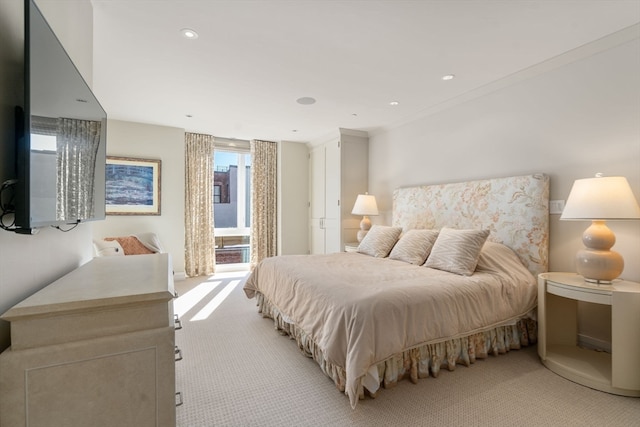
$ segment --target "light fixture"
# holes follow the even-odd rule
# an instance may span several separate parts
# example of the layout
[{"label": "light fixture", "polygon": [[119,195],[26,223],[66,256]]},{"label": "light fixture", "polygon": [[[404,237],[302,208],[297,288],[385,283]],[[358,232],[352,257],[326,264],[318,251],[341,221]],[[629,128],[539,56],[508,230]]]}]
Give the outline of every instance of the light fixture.
[{"label": "light fixture", "polygon": [[316,101],[317,100],[311,97],[301,97],[296,100],[296,102],[302,105],[311,105],[315,103]]},{"label": "light fixture", "polygon": [[193,40],[198,38],[198,33],[194,30],[187,28],[183,28],[185,29],[181,29],[180,32],[185,38]]},{"label": "light fixture", "polygon": [[371,222],[368,216],[374,216],[379,214],[375,197],[366,193],[358,195],[352,211],[352,215],[364,215],[360,223],[360,229],[357,234],[357,238],[358,242],[361,242],[368,232],[371,227]]},{"label": "light fixture", "polygon": [[449,75],[443,75],[441,79],[445,81],[447,81],[451,80],[455,78],[455,75],[451,74],[447,74]]},{"label": "light fixture", "polygon": [[606,220],[625,220],[640,219],[640,208],[625,177],[605,177],[597,173],[595,178],[578,179],[574,182],[565,207],[560,219],[565,220],[591,220],[592,224],[583,232],[582,241],[586,247],[578,252],[576,256],[576,267],[578,274],[582,275],[586,281],[597,283],[609,283],[620,275],[624,267],[624,260],[620,254],[609,249],[615,244],[615,234],[606,226]]},{"label": "light fixture", "polygon": [[399,102],[397,101],[391,101],[389,104],[389,105],[394,106],[400,105],[399,104]]}]

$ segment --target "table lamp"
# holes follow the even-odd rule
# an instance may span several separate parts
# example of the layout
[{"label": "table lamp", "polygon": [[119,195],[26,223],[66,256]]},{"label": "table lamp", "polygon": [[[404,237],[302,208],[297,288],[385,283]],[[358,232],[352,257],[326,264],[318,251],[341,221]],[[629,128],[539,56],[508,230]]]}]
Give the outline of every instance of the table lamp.
[{"label": "table lamp", "polygon": [[358,242],[361,242],[368,232],[371,227],[371,222],[368,216],[378,215],[379,214],[375,197],[367,193],[358,195],[351,214],[358,215],[364,215],[360,223],[360,229],[357,234],[357,238]]},{"label": "table lamp", "polygon": [[576,254],[576,267],[578,274],[582,275],[586,281],[597,283],[609,283],[620,275],[624,267],[623,257],[618,253],[609,249],[615,244],[615,235],[606,225],[606,220],[625,220],[640,219],[640,209],[628,182],[625,177],[605,177],[597,173],[595,178],[578,179],[574,182],[560,220],[591,220],[592,224],[583,232],[582,241],[585,247]]}]

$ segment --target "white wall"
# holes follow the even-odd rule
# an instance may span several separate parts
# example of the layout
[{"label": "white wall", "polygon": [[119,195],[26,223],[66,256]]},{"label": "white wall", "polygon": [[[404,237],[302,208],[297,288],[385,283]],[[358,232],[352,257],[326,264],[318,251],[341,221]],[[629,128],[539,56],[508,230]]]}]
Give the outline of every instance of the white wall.
[{"label": "white wall", "polygon": [[[627,177],[638,199],[640,192],[640,40],[632,41],[521,82],[370,138],[370,190],[378,199],[386,221],[390,221],[391,193],[395,187],[542,172],[551,176],[551,199],[566,199],[574,179],[594,176],[596,172]],[[552,218],[550,269],[573,271],[573,255],[581,245],[580,236],[587,223],[561,222],[555,214]],[[633,261],[640,259],[640,221],[629,222],[610,222],[610,226],[618,236],[616,247],[628,261],[623,276],[640,282],[640,263]]]},{"label": "white wall", "polygon": [[90,0],[36,0],[37,5],[47,20],[59,40],[63,41],[64,48],[73,60],[74,64],[89,86],[92,87],[93,77],[93,8]]},{"label": "white wall", "polygon": [[[31,236],[20,235],[0,230],[0,313],[4,313],[7,309],[53,281],[83,264],[91,258],[91,224],[82,224],[72,231],[65,233],[49,228],[42,229],[37,235]],[[15,154],[14,109],[16,105],[24,105],[23,54],[24,33],[23,18],[23,2],[17,1],[0,1],[0,182],[15,177],[13,158]],[[59,14],[50,17],[43,9],[46,18],[51,21],[52,27],[65,26],[65,35],[58,37],[64,45],[73,44],[69,40],[85,37],[92,29],[90,0],[80,0],[72,4],[68,2],[55,3]],[[92,47],[84,45],[68,52],[76,63],[92,63]],[[7,322],[0,321],[0,351],[9,345],[9,328]],[[68,15],[76,17],[62,24],[55,17]],[[85,69],[80,71],[91,72]]]},{"label": "white wall", "polygon": [[93,227],[93,237],[99,239],[105,237],[125,236],[138,233],[153,232],[157,234],[165,250],[171,254],[174,271],[179,275],[184,274],[184,178],[185,174],[184,163],[184,129],[114,120],[108,120],[107,133],[107,156],[130,157],[161,160],[161,215],[107,215],[106,221],[94,222]]},{"label": "white wall", "polygon": [[[640,42],[636,34],[634,40],[592,54],[520,80],[491,92],[382,133],[370,136],[369,190],[375,196],[384,215],[373,218],[374,222],[391,223],[392,192],[396,187],[535,173],[540,172],[550,175],[550,199],[567,199],[573,180],[593,176],[596,172],[627,177],[636,197],[640,202]],[[581,235],[588,222],[558,221],[559,215],[552,215],[550,235],[550,271],[574,271],[574,255],[582,247]],[[626,264],[621,277],[640,282],[640,221],[608,222],[618,239],[614,248],[624,256]],[[604,339],[611,321],[597,316],[586,315],[581,318],[581,327]]]}]

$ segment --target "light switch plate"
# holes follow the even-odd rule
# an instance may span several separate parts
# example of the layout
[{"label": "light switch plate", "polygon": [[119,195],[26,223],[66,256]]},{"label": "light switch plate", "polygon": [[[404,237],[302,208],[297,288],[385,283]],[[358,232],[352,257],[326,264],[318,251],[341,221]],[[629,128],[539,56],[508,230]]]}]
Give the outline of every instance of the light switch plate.
[{"label": "light switch plate", "polygon": [[564,200],[550,200],[549,203],[549,213],[552,214],[562,214],[563,210],[564,210],[565,202]]}]

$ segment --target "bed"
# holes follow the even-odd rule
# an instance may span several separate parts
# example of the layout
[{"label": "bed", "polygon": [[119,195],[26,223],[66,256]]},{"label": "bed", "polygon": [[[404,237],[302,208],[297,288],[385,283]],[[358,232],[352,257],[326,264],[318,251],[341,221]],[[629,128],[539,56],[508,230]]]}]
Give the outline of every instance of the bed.
[{"label": "bed", "polygon": [[436,377],[442,368],[454,371],[456,364],[469,365],[490,354],[501,354],[536,342],[536,276],[547,270],[549,179],[544,174],[531,175],[396,189],[393,194],[393,218],[391,226],[375,225],[359,246],[357,252],[316,255],[293,255],[268,258],[257,265],[243,287],[248,298],[256,298],[260,314],[273,319],[276,329],[296,340],[300,349],[319,364],[322,370],[349,398],[352,408],[366,395],[375,396],[381,388],[391,387],[404,377],[415,381],[430,375]]}]

